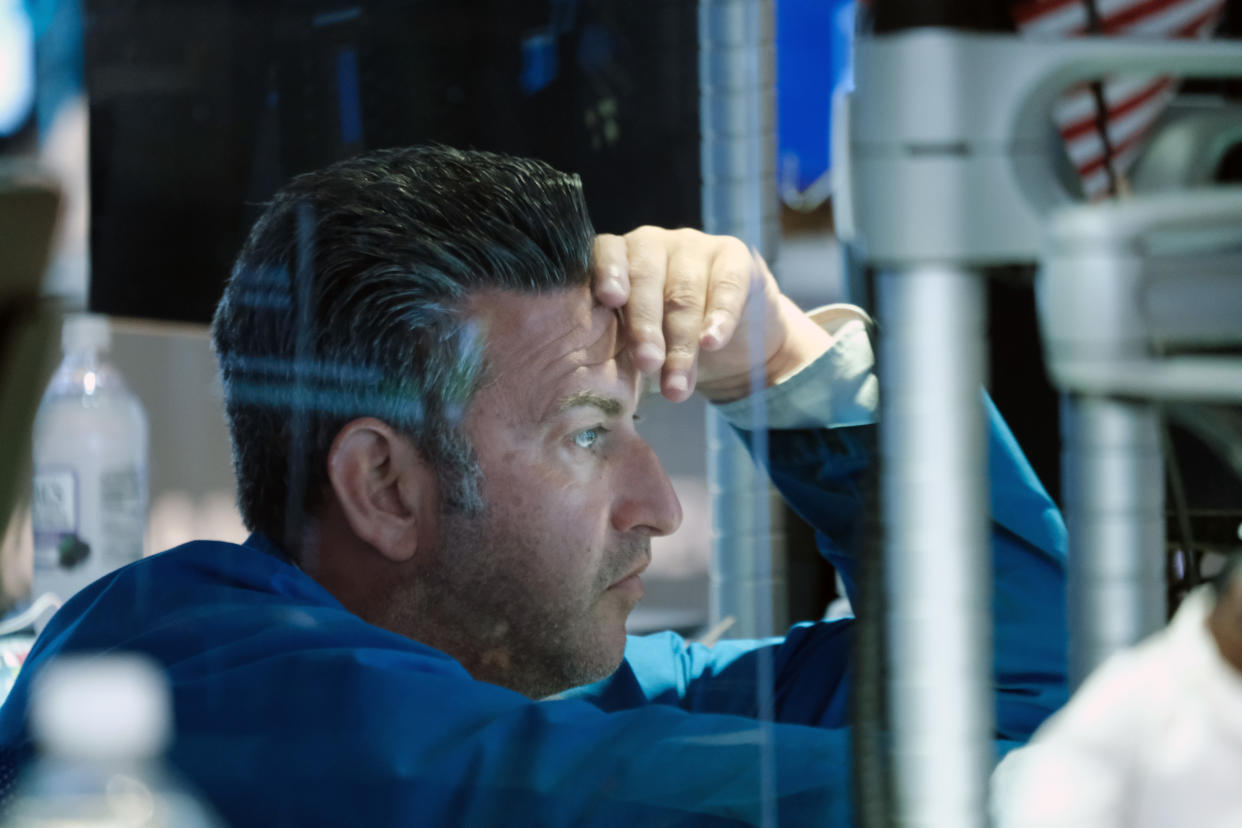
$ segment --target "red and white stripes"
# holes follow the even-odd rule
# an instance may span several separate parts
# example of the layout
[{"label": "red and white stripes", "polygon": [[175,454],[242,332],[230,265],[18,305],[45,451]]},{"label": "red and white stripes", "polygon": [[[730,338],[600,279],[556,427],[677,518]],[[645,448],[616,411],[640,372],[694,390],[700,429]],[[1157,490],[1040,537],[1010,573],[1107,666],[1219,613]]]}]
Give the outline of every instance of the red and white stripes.
[{"label": "red and white stripes", "polygon": [[[1207,38],[1214,32],[1223,11],[1224,0],[1097,0],[1100,33],[1134,37]],[[1107,130],[1113,154],[1112,169],[1122,175],[1137,155],[1142,141],[1177,90],[1177,81],[1163,76],[1114,76],[1102,80],[1103,96],[1108,113]],[[1097,197],[1108,191],[1109,177],[1105,165],[1105,144],[1097,123],[1097,103],[1090,87],[1085,85],[1067,91],[1053,113],[1067,146],[1068,152],[1082,179],[1084,190],[1088,197]],[[1039,37],[1061,37],[1087,34],[1088,25],[1087,4],[1081,0],[1024,0],[1013,7],[1014,20],[1022,34]]]}]

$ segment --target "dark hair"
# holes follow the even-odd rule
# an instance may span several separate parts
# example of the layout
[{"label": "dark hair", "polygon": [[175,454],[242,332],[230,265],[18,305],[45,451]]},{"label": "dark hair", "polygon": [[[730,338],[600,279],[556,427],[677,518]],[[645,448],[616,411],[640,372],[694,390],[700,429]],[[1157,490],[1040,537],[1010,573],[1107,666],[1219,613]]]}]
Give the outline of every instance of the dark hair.
[{"label": "dark hair", "polygon": [[287,545],[298,542],[304,518],[317,512],[327,488],[327,454],[340,427],[360,416],[376,416],[409,437],[439,473],[447,509],[470,511],[481,506],[473,453],[459,426],[483,369],[483,342],[463,313],[463,300],[474,290],[493,288],[530,292],[588,284],[593,236],[578,177],[557,171],[542,162],[492,153],[423,146],[372,152],[295,178],[268,204],[240,252],[212,323],[213,344],[220,366],[242,517],[248,527]]}]

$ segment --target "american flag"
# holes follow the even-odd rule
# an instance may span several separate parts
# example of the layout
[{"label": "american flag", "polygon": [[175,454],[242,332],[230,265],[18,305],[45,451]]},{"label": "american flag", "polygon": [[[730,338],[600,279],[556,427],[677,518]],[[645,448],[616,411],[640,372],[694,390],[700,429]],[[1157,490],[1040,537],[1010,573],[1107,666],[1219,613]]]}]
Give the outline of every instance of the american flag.
[{"label": "american flag", "polygon": [[[1089,83],[1067,91],[1053,111],[1054,117],[1089,198],[1101,197],[1111,189],[1107,148],[1111,148],[1111,168],[1115,177],[1123,176],[1140,152],[1143,140],[1178,90],[1178,81],[1169,77],[1121,75],[1102,79],[1094,90]],[[1132,37],[1209,38],[1217,27],[1223,14],[1225,0],[1096,0],[1095,10],[1098,23],[1093,33]],[[1092,29],[1088,3],[1083,0],[1025,0],[1012,7],[1013,20],[1022,34],[1035,37],[1062,37],[1088,34]],[[1101,99],[1107,111],[1107,143],[1100,127]]]}]

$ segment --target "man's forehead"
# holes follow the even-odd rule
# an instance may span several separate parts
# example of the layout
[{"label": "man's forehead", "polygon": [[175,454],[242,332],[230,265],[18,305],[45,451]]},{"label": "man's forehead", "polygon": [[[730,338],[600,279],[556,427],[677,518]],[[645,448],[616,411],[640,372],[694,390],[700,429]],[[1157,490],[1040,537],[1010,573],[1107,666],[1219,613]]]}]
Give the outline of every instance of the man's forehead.
[{"label": "man's forehead", "polygon": [[467,312],[478,326],[486,347],[489,396],[493,411],[512,421],[534,424],[550,422],[567,412],[593,407],[608,413],[628,410],[638,403],[637,375],[623,350],[618,312],[595,303],[588,288],[529,294],[506,291],[479,292],[471,297]]},{"label": "man's forehead", "polygon": [[516,361],[528,364],[568,362],[577,365],[587,365],[606,361],[616,356],[620,347],[617,313],[594,302],[589,289],[582,287],[536,293],[526,293],[504,290],[477,291],[467,302],[469,315],[482,326],[491,361],[509,363]]}]

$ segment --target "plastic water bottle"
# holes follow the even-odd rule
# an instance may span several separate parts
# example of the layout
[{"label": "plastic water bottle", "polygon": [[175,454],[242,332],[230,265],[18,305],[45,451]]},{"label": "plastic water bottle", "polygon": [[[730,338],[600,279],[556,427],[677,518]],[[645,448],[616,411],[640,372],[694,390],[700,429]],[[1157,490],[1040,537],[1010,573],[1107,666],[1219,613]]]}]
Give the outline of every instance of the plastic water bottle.
[{"label": "plastic water bottle", "polygon": [[22,773],[2,824],[7,828],[222,828],[223,823],[159,758],[171,738],[170,694],[163,673],[148,660],[135,655],[110,655],[61,657],[48,665],[33,683],[29,711],[30,728],[41,755]]},{"label": "plastic water bottle", "polygon": [[34,539],[33,596],[53,593],[62,601],[105,573],[141,557],[147,518],[148,423],[142,405],[128,387],[119,371],[104,359],[111,340],[107,318],[81,315],[67,318],[62,337],[64,357],[44,394],[35,420],[33,442],[34,479],[31,514]]}]

